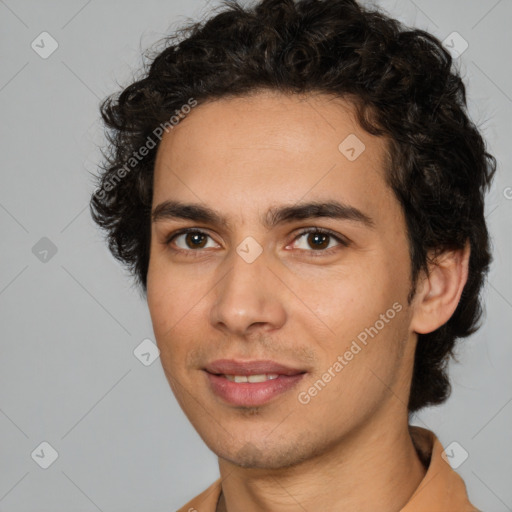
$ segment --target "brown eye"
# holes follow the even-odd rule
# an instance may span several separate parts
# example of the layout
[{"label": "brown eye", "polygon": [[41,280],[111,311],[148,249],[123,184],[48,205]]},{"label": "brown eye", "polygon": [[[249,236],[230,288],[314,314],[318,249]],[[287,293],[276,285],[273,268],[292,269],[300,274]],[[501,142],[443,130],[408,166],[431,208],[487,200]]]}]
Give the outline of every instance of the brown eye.
[{"label": "brown eye", "polygon": [[315,233],[309,233],[307,237],[307,241],[310,247],[315,250],[328,248],[331,236],[326,234],[317,232]]},{"label": "brown eye", "polygon": [[306,251],[311,253],[315,252],[322,253],[329,253],[331,249],[335,249],[340,246],[348,247],[348,243],[340,235],[336,235],[318,228],[310,228],[303,231],[295,238],[293,245],[298,249]]},{"label": "brown eye", "polygon": [[204,233],[198,232],[193,232],[185,234],[185,242],[188,247],[193,249],[196,248],[202,248],[206,245],[207,237]]},{"label": "brown eye", "polygon": [[187,230],[172,235],[166,242],[167,246],[174,244],[179,250],[186,251],[197,250],[207,248],[218,247],[212,239],[211,236],[204,232],[196,230]]}]

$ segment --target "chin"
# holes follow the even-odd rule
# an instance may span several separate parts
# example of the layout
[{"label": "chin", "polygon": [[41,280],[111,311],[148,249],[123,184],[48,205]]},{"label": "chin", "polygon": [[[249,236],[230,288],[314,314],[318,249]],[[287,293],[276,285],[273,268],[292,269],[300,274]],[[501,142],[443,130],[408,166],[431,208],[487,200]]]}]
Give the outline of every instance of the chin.
[{"label": "chin", "polygon": [[221,448],[217,446],[209,446],[216,453],[218,457],[225,460],[238,467],[250,469],[255,469],[276,470],[295,466],[314,456],[316,451],[312,445],[307,446],[299,442],[290,443],[289,439],[285,444],[272,443],[265,443],[264,439],[258,443],[257,441],[252,442],[248,441],[237,450],[232,441],[229,445]]}]

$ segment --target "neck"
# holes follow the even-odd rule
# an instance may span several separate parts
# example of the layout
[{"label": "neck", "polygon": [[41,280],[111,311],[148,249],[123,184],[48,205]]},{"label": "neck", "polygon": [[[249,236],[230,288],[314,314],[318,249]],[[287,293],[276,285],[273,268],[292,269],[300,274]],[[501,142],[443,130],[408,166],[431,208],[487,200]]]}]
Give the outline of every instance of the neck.
[{"label": "neck", "polygon": [[344,437],[337,444],[315,458],[292,467],[271,470],[242,468],[220,458],[219,463],[223,490],[218,512],[232,512],[242,510],[246,512],[296,511],[298,507],[306,510],[375,512],[395,512],[406,504],[422,480],[426,471],[419,458],[409,433],[407,417],[398,425],[395,416],[392,422],[383,426],[382,418],[373,425],[367,425]]}]

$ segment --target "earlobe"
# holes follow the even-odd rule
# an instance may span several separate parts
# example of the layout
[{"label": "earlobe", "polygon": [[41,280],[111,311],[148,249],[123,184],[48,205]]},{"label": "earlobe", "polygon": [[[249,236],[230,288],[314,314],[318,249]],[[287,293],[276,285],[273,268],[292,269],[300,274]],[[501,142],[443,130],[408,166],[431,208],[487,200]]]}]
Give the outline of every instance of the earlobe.
[{"label": "earlobe", "polygon": [[432,332],[446,323],[455,312],[468,277],[470,250],[469,240],[463,249],[447,250],[436,257],[429,265],[429,275],[424,274],[422,284],[415,298],[414,313],[411,322],[411,330],[420,334],[424,334]]}]

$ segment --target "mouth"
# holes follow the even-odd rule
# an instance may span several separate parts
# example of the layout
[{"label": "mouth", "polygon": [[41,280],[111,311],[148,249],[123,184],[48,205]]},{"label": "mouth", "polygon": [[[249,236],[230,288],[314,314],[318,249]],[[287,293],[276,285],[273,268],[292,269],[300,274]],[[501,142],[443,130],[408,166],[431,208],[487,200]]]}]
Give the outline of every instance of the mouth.
[{"label": "mouth", "polygon": [[264,382],[268,380],[273,380],[278,378],[280,374],[256,374],[252,375],[222,375],[231,382],[240,383],[247,383],[245,382],[253,383],[257,383]]},{"label": "mouth", "polygon": [[243,407],[251,407],[260,406],[289,391],[296,386],[305,374],[305,370],[290,367],[271,361],[252,361],[218,360],[207,365],[204,370],[212,392],[228,404]]}]

